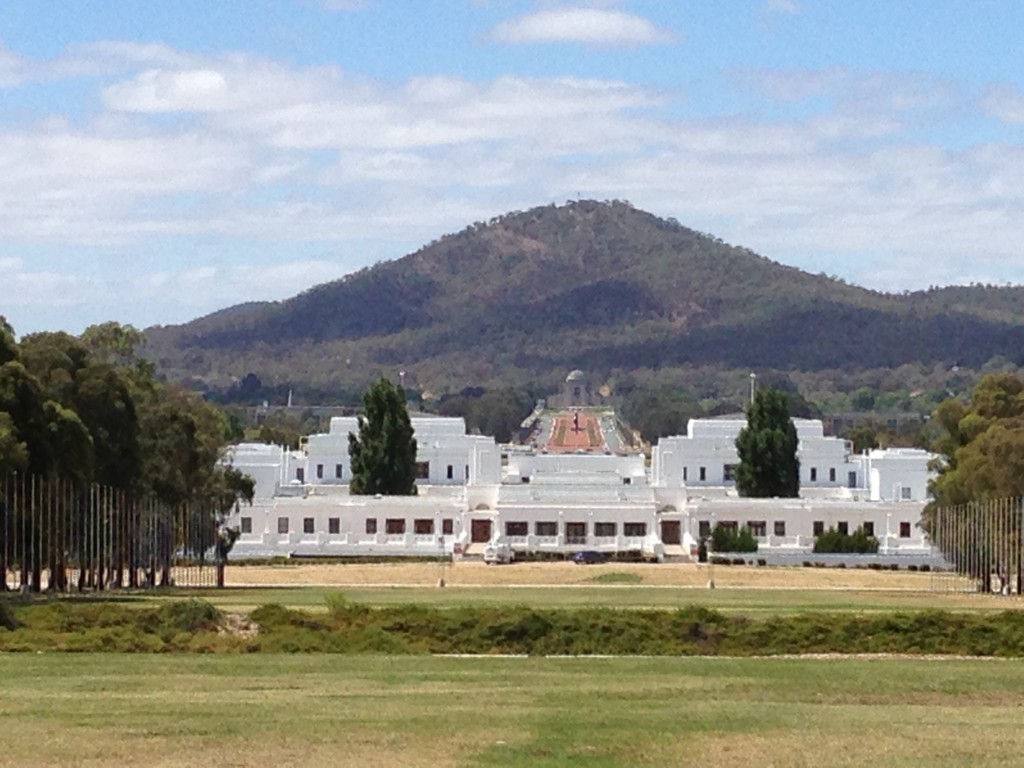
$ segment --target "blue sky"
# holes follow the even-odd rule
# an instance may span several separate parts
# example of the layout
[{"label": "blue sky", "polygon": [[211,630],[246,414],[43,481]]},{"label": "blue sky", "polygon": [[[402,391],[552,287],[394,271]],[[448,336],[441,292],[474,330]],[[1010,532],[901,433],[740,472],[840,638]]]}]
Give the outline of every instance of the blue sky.
[{"label": "blue sky", "polygon": [[505,212],[577,198],[620,199],[784,263],[890,292],[968,282],[1024,283],[1024,45],[1024,4],[1014,0],[856,0],[611,0],[568,2],[536,0],[5,0],[0,11],[0,310],[19,332],[81,329],[111,319],[143,326],[181,322],[242,301],[280,299],[380,260],[397,258],[442,235]]}]

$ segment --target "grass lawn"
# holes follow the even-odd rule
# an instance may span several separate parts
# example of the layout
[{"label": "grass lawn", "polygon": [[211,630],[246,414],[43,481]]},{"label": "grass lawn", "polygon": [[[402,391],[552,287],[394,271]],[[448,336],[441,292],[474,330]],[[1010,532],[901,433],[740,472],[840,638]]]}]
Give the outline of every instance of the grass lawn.
[{"label": "grass lawn", "polygon": [[1024,748],[1020,714],[1024,705],[1024,665],[1015,662],[908,659],[528,659],[294,655],[214,656],[0,654],[0,766],[51,765],[125,766],[371,765],[392,766],[808,766],[1002,766],[1018,764]]},{"label": "grass lawn", "polygon": [[327,595],[342,593],[348,601],[378,606],[420,604],[440,607],[514,605],[527,605],[540,608],[575,608],[604,606],[621,609],[662,609],[696,605],[754,617],[815,611],[868,613],[932,609],[976,612],[1009,610],[1022,607],[1021,601],[994,596],[902,591],[727,588],[722,589],[654,587],[626,584],[607,583],[573,586],[538,586],[504,587],[497,586],[435,587],[324,587],[236,588],[200,590],[183,590],[167,593],[167,598],[141,595],[136,599],[146,602],[153,599],[175,599],[185,596],[201,597],[227,612],[248,613],[261,605],[277,603],[296,608],[326,610]]}]

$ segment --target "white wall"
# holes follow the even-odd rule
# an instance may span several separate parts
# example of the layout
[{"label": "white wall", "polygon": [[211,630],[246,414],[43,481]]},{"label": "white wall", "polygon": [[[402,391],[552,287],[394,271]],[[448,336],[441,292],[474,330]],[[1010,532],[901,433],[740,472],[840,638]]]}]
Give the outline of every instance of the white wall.
[{"label": "white wall", "polygon": [[541,453],[533,454],[511,453],[508,457],[508,463],[505,469],[506,481],[519,484],[526,477],[529,483],[576,484],[647,485],[647,475],[643,456],[639,454],[634,455],[554,453],[546,454]]},{"label": "white wall", "polygon": [[[813,493],[817,489],[848,489],[869,490],[873,500],[895,500],[893,488],[910,487],[910,500],[919,501],[927,498],[928,464],[931,454],[915,449],[895,449],[872,452],[867,458],[851,454],[852,446],[841,438],[825,436],[821,420],[793,419],[799,440],[797,455],[800,465],[801,492]],[[687,435],[662,438],[652,452],[652,483],[659,488],[683,487],[700,490],[722,486],[734,487],[734,480],[726,478],[726,465],[736,466],[740,461],[734,443],[747,421],[736,419],[693,419],[688,424]]]},{"label": "white wall", "polygon": [[928,499],[928,482],[935,474],[928,468],[930,461],[937,456],[921,449],[903,448],[870,451],[857,459],[870,480],[870,497],[872,501],[920,502]]},{"label": "white wall", "polygon": [[[764,547],[809,549],[813,547],[816,521],[825,531],[845,523],[849,534],[867,522],[872,528],[872,534],[880,541],[880,553],[898,551],[923,551],[929,548],[924,532],[919,525],[924,504],[920,503],[833,501],[754,499],[697,501],[687,506],[684,513],[687,518],[687,528],[693,544],[699,543],[701,521],[712,529],[717,523],[734,522],[740,527],[759,522],[765,522],[765,536],[759,539]],[[784,532],[778,535],[774,526],[778,522],[784,526]]]},{"label": "white wall", "polygon": [[[413,416],[411,422],[417,444],[417,461],[428,464],[428,476],[417,480],[417,485],[464,485],[468,483],[500,483],[500,454],[493,438],[467,435],[464,420],[460,418]],[[348,434],[359,431],[356,417],[335,417],[331,419],[329,433],[312,435],[307,440],[308,468],[306,472],[306,482],[312,484],[347,484],[351,479]]]}]

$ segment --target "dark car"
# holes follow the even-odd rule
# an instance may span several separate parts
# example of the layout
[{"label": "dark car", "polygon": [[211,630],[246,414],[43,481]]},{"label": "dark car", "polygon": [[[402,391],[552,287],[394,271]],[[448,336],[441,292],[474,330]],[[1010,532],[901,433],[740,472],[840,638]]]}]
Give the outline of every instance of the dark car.
[{"label": "dark car", "polygon": [[607,558],[605,554],[601,552],[590,550],[585,550],[573,554],[572,561],[577,564],[598,564],[606,562]]}]

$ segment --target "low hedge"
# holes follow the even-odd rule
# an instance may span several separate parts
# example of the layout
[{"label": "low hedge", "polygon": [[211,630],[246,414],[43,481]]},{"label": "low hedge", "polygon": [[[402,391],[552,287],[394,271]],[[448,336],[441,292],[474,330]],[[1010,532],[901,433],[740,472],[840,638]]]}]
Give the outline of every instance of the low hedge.
[{"label": "low hedge", "polygon": [[376,608],[347,602],[340,595],[330,599],[327,612],[312,613],[269,604],[254,611],[245,623],[248,632],[229,631],[225,618],[203,601],[170,602],[155,608],[64,601],[8,606],[14,628],[0,628],[0,651],[247,652],[313,652],[401,654],[658,655],[728,655],[743,656],[818,653],[882,653],[984,655],[1024,657],[1024,611],[974,614],[932,611],[866,615],[815,613],[754,619],[693,606],[675,610],[539,609],[524,606],[440,608],[416,605]]}]

